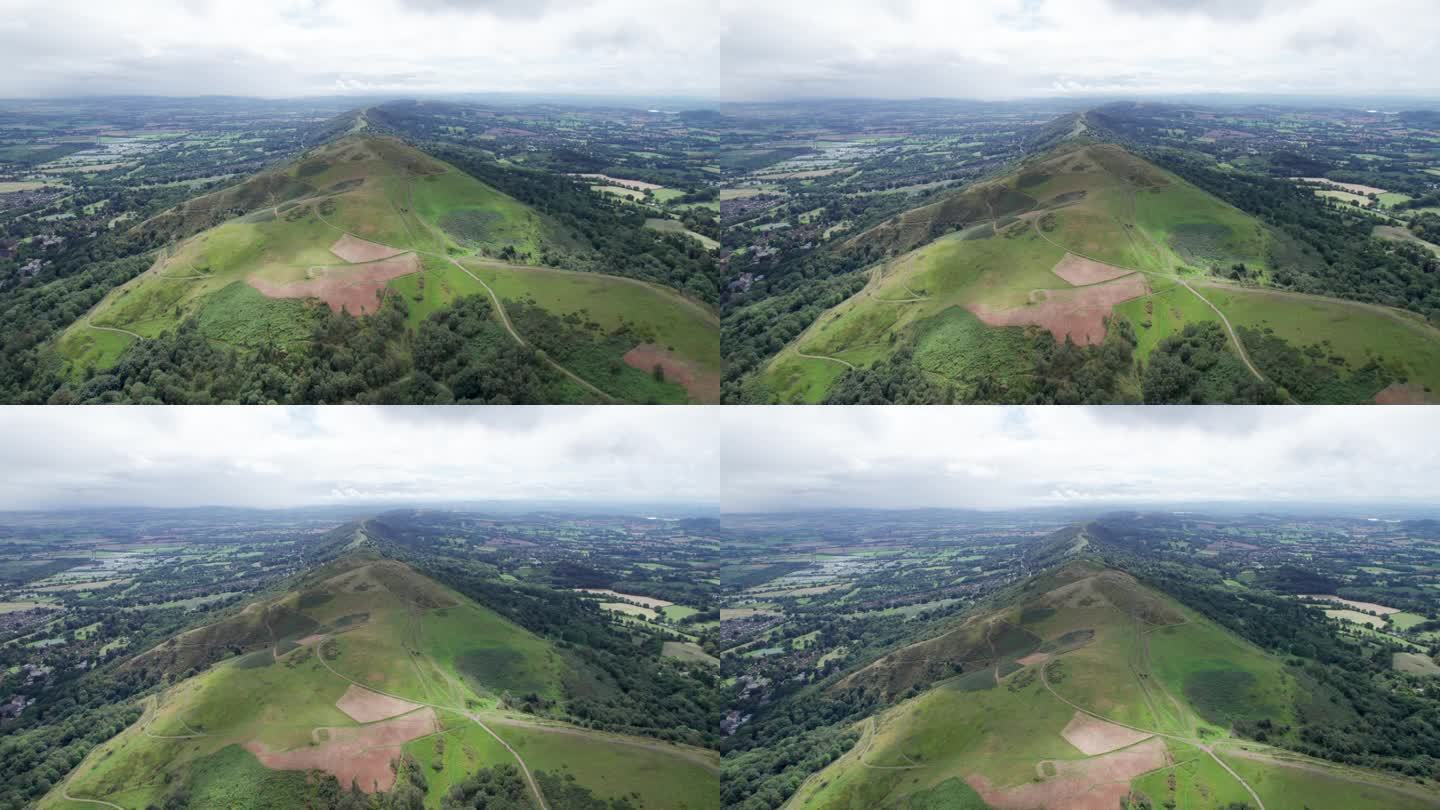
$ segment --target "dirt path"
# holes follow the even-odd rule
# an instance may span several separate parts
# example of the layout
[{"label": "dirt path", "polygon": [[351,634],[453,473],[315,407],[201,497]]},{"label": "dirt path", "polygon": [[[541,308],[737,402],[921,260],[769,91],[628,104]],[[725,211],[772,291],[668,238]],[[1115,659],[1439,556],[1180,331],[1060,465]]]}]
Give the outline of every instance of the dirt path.
[{"label": "dirt path", "polygon": [[116,810],[126,810],[124,807],[104,800],[81,798],[70,795],[66,787],[62,787],[62,797],[69,801],[96,804],[112,808]]},{"label": "dirt path", "polygon": [[839,358],[826,356],[812,355],[801,352],[797,348],[795,352],[797,356],[808,359],[826,360],[841,364],[852,370],[856,370],[857,367],[847,361]]},{"label": "dirt path", "polygon": [[113,332],[127,335],[137,339],[144,340],[143,336],[131,331],[119,328],[103,327],[94,325],[88,314],[85,319],[84,325],[89,328],[101,331]]},{"label": "dirt path", "polygon": [[1257,792],[1232,768],[1214,752],[1211,746],[1200,740],[1131,725],[1106,717],[1075,703],[1060,695],[1048,681],[1047,666],[1041,665],[1040,670],[1041,683],[1057,700],[1087,715],[1106,722],[1136,731],[1186,743],[1202,750],[1241,784],[1256,802],[1258,810],[1265,810],[1265,807]]}]

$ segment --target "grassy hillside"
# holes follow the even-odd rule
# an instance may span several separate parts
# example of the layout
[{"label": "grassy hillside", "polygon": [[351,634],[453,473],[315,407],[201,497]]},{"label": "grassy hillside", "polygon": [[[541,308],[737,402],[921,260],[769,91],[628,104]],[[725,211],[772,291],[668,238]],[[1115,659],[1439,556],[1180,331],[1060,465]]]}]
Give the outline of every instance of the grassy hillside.
[{"label": "grassy hillside", "polygon": [[[848,753],[808,779],[785,806],[792,808],[994,808],[1251,807],[1371,808],[1440,805],[1440,793],[1376,774],[1340,767],[1234,736],[1232,720],[1265,718],[1276,727],[1292,724],[1304,691],[1284,662],[1121,572],[1088,562],[1073,562],[1023,585],[1006,605],[976,616],[941,636],[894,651],[836,683],[831,690],[837,698],[855,690],[882,690],[891,706],[857,724],[860,740]],[[1304,781],[1325,788],[1297,788]]]},{"label": "grassy hillside", "polygon": [[647,739],[597,732],[512,711],[506,702],[521,695],[557,700],[574,663],[550,642],[396,561],[364,553],[349,555],[305,577],[294,590],[252,605],[216,624],[185,633],[137,656],[125,668],[163,673],[174,685],[146,699],[142,720],[98,748],[41,803],[45,807],[77,806],[65,794],[141,809],[181,792],[234,807],[297,807],[312,781],[308,769],[324,771],[366,793],[391,790],[397,781],[395,765],[403,751],[424,769],[426,806],[437,808],[444,791],[483,766],[523,763],[530,771],[561,777],[567,774],[601,798],[637,797],[648,807],[714,807],[716,767],[707,752]]},{"label": "grassy hillside", "polygon": [[1018,171],[904,213],[845,241],[839,253],[872,261],[864,289],[823,314],[763,368],[759,382],[779,402],[822,402],[846,370],[875,368],[900,351],[913,352],[913,364],[930,382],[972,395],[982,383],[1008,379],[1016,389],[1035,372],[1028,347],[1034,334],[1047,331],[1056,341],[1098,346],[1116,326],[1109,319],[1124,318],[1136,337],[1135,359],[1144,361],[1163,341],[1195,323],[1220,321],[1219,310],[1237,327],[1269,329],[1301,350],[1320,342],[1345,364],[1336,367],[1356,371],[1374,360],[1385,363],[1389,376],[1356,398],[1369,399],[1392,380],[1440,390],[1440,331],[1399,310],[1263,289],[1281,244],[1266,225],[1116,145],[1071,142],[1023,164]]},{"label": "grassy hillside", "polygon": [[625,401],[645,386],[610,378],[651,376],[657,363],[665,367],[671,388],[634,395],[641,401],[718,401],[719,352],[718,323],[712,311],[667,288],[601,273],[568,274],[555,267],[593,264],[593,249],[584,237],[516,199],[395,139],[354,135],[317,147],[289,166],[267,172],[229,189],[200,197],[134,227],[136,237],[169,242],[149,270],[115,289],[59,336],[55,344],[73,379],[113,367],[135,341],[168,333],[193,318],[212,345],[248,351],[306,347],[327,310],[361,316],[375,313],[387,295],[406,295],[413,329],[428,315],[466,294],[506,302],[532,300],[558,316],[588,315],[610,333],[623,323],[630,330],[620,342],[599,348],[605,370],[565,367],[608,395]]}]

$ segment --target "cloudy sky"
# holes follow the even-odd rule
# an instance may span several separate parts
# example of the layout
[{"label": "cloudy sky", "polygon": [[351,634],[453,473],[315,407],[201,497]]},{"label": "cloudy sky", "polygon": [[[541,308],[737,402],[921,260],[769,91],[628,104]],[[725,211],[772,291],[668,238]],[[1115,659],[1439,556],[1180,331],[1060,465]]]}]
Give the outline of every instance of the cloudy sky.
[{"label": "cloudy sky", "polygon": [[726,0],[721,45],[725,96],[740,99],[772,99],[798,96],[947,97],[992,98],[1047,96],[1219,93],[1440,95],[1440,5],[1430,0],[1112,0]]},{"label": "cloudy sky", "polygon": [[718,500],[717,434],[705,408],[525,408],[196,407],[190,408],[101,408],[0,407],[0,509],[94,506],[178,506],[219,505],[277,507],[328,504],[445,501],[556,500],[619,503],[714,505]]},{"label": "cloudy sky", "polygon": [[1440,417],[1433,408],[1249,407],[1176,408],[1138,407],[950,408],[876,408],[721,408],[722,509],[730,512],[799,510],[830,507],[914,508],[918,507],[997,508],[1196,502],[1415,503],[1440,506]]},{"label": "cloudy sky", "polygon": [[125,94],[294,96],[341,94],[406,94],[484,91],[617,95],[714,95],[717,91],[717,7],[714,0],[122,0],[0,0],[0,97]]}]

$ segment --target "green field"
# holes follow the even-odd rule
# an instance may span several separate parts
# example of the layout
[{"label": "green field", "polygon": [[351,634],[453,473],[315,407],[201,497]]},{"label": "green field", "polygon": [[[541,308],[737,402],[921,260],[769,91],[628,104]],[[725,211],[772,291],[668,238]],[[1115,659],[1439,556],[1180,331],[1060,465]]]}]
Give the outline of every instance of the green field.
[{"label": "green field", "polygon": [[[590,251],[583,238],[521,202],[396,140],[353,136],[315,148],[291,165],[255,176],[240,185],[197,198],[133,227],[136,232],[176,236],[150,270],[115,289],[57,339],[56,347],[72,375],[113,366],[138,335],[152,339],[194,317],[205,337],[222,346],[245,349],[307,342],[327,308],[375,306],[369,296],[389,292],[405,296],[412,328],[460,295],[490,295],[448,259],[462,259],[505,300],[530,300],[559,316],[580,312],[612,331],[624,322],[672,353],[676,363],[693,369],[698,382],[687,387],[694,401],[717,401],[720,369],[718,319],[711,309],[662,286],[602,274],[570,272],[541,266],[541,262],[561,265]],[[391,278],[362,285],[358,300],[342,298],[350,280],[370,270],[370,263],[398,250],[400,255],[380,265]],[[275,298],[286,286],[334,279],[327,302],[312,288]],[[247,209],[245,216],[216,223],[219,213]],[[341,237],[364,249],[349,254]],[[632,345],[610,358],[617,362]]]},{"label": "green field", "polygon": [[[652,806],[670,806],[681,785],[714,778],[704,754],[651,740],[617,737],[561,724],[542,731],[504,725],[530,721],[495,712],[499,695],[532,693],[551,700],[563,697],[562,678],[576,677],[554,645],[396,562],[362,556],[343,559],[308,577],[300,589],[252,606],[219,623],[188,632],[137,657],[125,667],[172,674],[177,683],[146,702],[143,719],[94,751],[62,785],[73,795],[139,808],[162,801],[173,785],[187,784],[195,796],[208,796],[226,806],[289,807],[282,797],[299,795],[307,783],[303,771],[266,768],[246,746],[262,745],[271,752],[303,752],[339,734],[363,734],[366,727],[336,706],[354,683],[422,704],[401,710],[401,719],[434,715],[441,733],[421,731],[403,746],[424,765],[441,764],[426,771],[432,787],[426,806],[438,807],[441,790],[479,767],[515,762],[513,757],[465,712],[476,712],[496,725],[533,770],[569,771],[586,787],[606,797],[638,793]],[[245,651],[187,678],[191,662],[214,646]],[[261,799],[242,795],[245,783],[271,791]],[[58,787],[40,806],[65,806]],[[621,757],[634,760],[630,767],[618,767]]]}]

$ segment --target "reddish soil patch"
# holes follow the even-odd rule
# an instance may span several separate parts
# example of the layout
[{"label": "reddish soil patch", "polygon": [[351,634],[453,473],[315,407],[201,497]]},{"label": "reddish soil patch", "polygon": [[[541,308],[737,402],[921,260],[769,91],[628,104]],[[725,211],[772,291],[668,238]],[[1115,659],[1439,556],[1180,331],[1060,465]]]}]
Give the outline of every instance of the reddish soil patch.
[{"label": "reddish soil patch", "polygon": [[421,707],[408,701],[380,694],[352,684],[336,703],[337,708],[358,722],[369,723],[407,713]]},{"label": "reddish soil patch", "polygon": [[985,776],[971,775],[966,780],[989,806],[1003,810],[1114,810],[1128,793],[1130,780],[1144,773],[1167,765],[1169,759],[1165,743],[1157,737],[1130,748],[1086,760],[1070,761],[1052,761],[1057,772],[1053,778],[1004,788],[995,786]]},{"label": "reddish soil patch", "polygon": [[719,402],[720,378],[719,373],[703,371],[657,344],[639,344],[624,355],[624,363],[650,374],[657,364],[663,368],[666,381],[678,383],[684,387],[692,400],[698,403],[713,404]]},{"label": "reddish soil patch", "polygon": [[1123,727],[1077,711],[1061,733],[1062,737],[1082,752],[1092,756],[1105,753],[1134,744],[1152,735]]},{"label": "reddish soil patch", "polygon": [[1105,336],[1104,320],[1116,304],[1145,294],[1148,290],[1145,280],[1137,273],[1112,282],[1067,290],[1047,291],[1046,297],[1038,303],[1012,309],[997,309],[981,304],[966,305],[968,309],[985,323],[992,326],[1018,326],[1035,325],[1050,331],[1057,341],[1063,341],[1067,335],[1078,345],[1089,345],[1101,343]]},{"label": "reddish soil patch", "polygon": [[1046,662],[1051,656],[1047,653],[1032,653],[1016,660],[1019,665],[1026,666]]},{"label": "reddish soil patch", "polygon": [[1391,384],[1375,395],[1374,400],[1375,404],[1390,405],[1406,405],[1432,404],[1437,400],[1432,396],[1427,394],[1422,385],[1414,383],[1397,383]]},{"label": "reddish soil patch", "polygon": [[279,770],[323,770],[334,775],[343,787],[353,783],[366,793],[388,791],[393,785],[395,777],[390,762],[399,756],[402,745],[410,740],[436,732],[439,728],[433,709],[427,708],[417,712],[382,722],[360,727],[329,727],[316,730],[318,738],[323,730],[329,737],[318,744],[288,751],[271,751],[263,742],[251,741],[244,746],[267,767]]},{"label": "reddish soil patch", "polygon": [[330,251],[337,256],[347,262],[354,263],[362,263],[376,261],[393,257],[406,252],[402,250],[361,239],[347,233],[330,246]]},{"label": "reddish soil patch", "polygon": [[1134,272],[1068,253],[1052,269],[1053,273],[1073,285],[1080,286],[1109,281]]},{"label": "reddish soil patch", "polygon": [[323,640],[326,638],[326,634],[313,634],[302,638],[296,642],[301,646],[307,646]]},{"label": "reddish soil patch", "polygon": [[299,282],[283,284],[252,276],[246,279],[248,283],[268,298],[317,298],[323,300],[334,311],[347,311],[354,315],[370,314],[378,309],[381,294],[389,280],[416,272],[421,268],[414,253],[365,264],[317,268],[319,276]]}]

